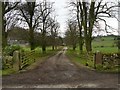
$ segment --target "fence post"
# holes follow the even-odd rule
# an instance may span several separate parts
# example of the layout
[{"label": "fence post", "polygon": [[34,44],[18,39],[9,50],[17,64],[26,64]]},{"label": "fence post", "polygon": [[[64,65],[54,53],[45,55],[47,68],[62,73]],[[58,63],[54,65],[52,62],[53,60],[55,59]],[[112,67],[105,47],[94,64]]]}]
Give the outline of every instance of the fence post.
[{"label": "fence post", "polygon": [[102,53],[100,53],[99,51],[95,53],[94,58],[94,67],[96,70],[96,64],[102,64],[103,60],[103,56]]},{"label": "fence post", "polygon": [[94,58],[93,56],[94,62],[94,69],[96,69],[96,53],[94,53]]},{"label": "fence post", "polygon": [[19,51],[14,51],[13,54],[13,60],[14,62],[13,67],[17,72],[20,68],[19,67],[20,59],[19,55]]}]

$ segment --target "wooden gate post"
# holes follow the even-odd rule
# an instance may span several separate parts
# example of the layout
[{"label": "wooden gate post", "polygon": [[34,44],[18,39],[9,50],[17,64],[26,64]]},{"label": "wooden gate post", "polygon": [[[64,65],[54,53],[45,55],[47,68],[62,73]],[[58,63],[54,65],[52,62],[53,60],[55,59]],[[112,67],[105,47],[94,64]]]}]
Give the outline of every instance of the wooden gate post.
[{"label": "wooden gate post", "polygon": [[96,53],[94,53],[94,58],[93,56],[94,62],[94,69],[96,69]]},{"label": "wooden gate post", "polygon": [[96,64],[102,64],[103,60],[103,56],[101,52],[96,52],[94,56],[94,67],[96,70]]},{"label": "wooden gate post", "polygon": [[20,62],[19,51],[14,51],[13,54],[13,63],[14,61],[13,67],[16,71],[20,70],[19,66]]}]

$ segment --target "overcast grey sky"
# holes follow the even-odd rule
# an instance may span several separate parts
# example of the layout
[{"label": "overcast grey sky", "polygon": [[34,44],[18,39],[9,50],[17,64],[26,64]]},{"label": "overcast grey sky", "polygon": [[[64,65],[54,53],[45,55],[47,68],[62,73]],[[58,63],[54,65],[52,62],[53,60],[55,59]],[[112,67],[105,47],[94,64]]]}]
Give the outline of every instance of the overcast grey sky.
[{"label": "overcast grey sky", "polygon": [[[72,0],[48,0],[46,1],[55,2],[54,4],[55,12],[55,14],[58,16],[56,18],[59,23],[60,23],[60,31],[62,35],[63,35],[66,30],[66,22],[69,17],[70,17],[70,13],[68,8],[66,8],[68,4],[69,3],[67,2]],[[116,19],[110,18],[111,19],[106,19],[108,24],[113,27],[113,28],[118,29],[118,21]],[[117,0],[103,0],[106,1],[110,1],[114,2],[115,1],[119,1]],[[104,28],[104,25],[102,21],[101,23],[101,27]],[[112,33],[114,34],[118,34],[118,31],[114,32]],[[39,1],[43,1],[41,0],[36,0]],[[13,1],[15,0],[11,0],[9,1]]]},{"label": "overcast grey sky", "polygon": [[[60,24],[60,30],[61,34],[65,34],[64,33],[66,30],[66,22],[68,18],[69,17],[70,17],[69,13],[70,13],[68,9],[67,7],[66,9],[69,0],[50,0],[48,1],[55,2],[54,6],[55,5],[54,7],[56,11],[55,10],[57,17],[56,16],[57,20]],[[118,29],[118,21],[116,19],[110,18],[108,19],[106,19],[108,24],[112,27],[116,29]],[[115,1],[119,1],[117,0],[103,0],[106,1],[113,1],[111,2]],[[103,25],[102,21],[100,26],[104,28],[104,23]],[[112,33],[115,34],[117,35],[118,33],[118,31]],[[105,36],[105,33],[104,34]]]},{"label": "overcast grey sky", "polygon": [[[56,9],[56,13],[58,16],[57,15],[57,20],[60,24],[60,30],[63,34],[66,30],[66,27],[65,29],[66,25],[66,22],[68,18],[69,17],[70,17],[69,13],[70,13],[68,9],[67,7],[66,9],[69,0],[50,0],[48,1],[55,2],[54,6],[55,4],[54,8]],[[108,18],[110,19],[106,19],[107,23],[112,27],[116,29],[118,29],[118,21],[117,20],[113,18]],[[102,21],[100,26],[103,28],[104,28],[104,25]],[[115,32],[112,33],[115,34],[117,35],[118,33],[118,31],[115,31]],[[107,0],[108,1],[112,1],[112,2],[117,0]],[[106,35],[105,32],[104,35]],[[105,1],[107,1],[105,0],[103,0]]]},{"label": "overcast grey sky", "polygon": [[60,23],[60,29],[62,35],[65,31],[66,29],[66,27],[65,29],[66,25],[65,26],[68,15],[68,9],[66,8],[67,4],[67,0],[51,0],[49,1],[55,2],[55,6],[54,7],[56,11],[55,11],[57,15],[57,17],[56,17],[58,22]]}]

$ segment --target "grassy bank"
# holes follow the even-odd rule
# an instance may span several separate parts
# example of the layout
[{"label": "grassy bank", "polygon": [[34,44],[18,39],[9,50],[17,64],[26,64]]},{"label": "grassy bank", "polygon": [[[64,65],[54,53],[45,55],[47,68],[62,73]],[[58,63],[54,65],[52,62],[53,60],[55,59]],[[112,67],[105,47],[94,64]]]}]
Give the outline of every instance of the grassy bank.
[{"label": "grassy bank", "polygon": [[92,68],[94,68],[93,54],[92,56],[92,54],[88,56],[86,53],[87,52],[83,52],[81,55],[78,51],[74,51],[70,49],[69,48],[66,54],[70,60],[74,63],[79,66],[83,65],[84,66],[88,66]]},{"label": "grassy bank", "polygon": [[93,68],[95,68],[94,65],[94,58],[93,60],[94,54],[90,53],[92,54],[88,55],[84,52],[81,54],[78,53],[78,51],[74,51],[70,49],[69,48],[66,54],[67,56],[71,61],[72,62],[79,67],[83,66],[87,66],[86,67],[91,69],[92,71],[93,69],[99,72],[105,72],[112,73],[116,73],[120,72],[120,66],[115,67],[108,69],[105,68],[107,67],[103,65],[103,66],[98,64],[97,66],[96,64],[96,69]]}]

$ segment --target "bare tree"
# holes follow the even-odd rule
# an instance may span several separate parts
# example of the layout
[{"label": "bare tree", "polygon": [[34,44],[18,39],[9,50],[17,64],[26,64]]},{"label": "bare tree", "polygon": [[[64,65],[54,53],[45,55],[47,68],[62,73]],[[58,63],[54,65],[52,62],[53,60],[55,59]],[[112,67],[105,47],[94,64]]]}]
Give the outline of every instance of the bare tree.
[{"label": "bare tree", "polygon": [[[88,52],[92,51],[92,39],[93,29],[95,28],[96,24],[100,22],[100,21],[104,21],[105,23],[105,29],[107,32],[107,27],[110,27],[107,23],[105,19],[106,18],[108,18],[112,17],[112,18],[114,17],[112,13],[117,11],[113,9],[116,7],[117,7],[119,6],[115,4],[117,3],[105,2],[102,0],[99,1],[91,0],[91,2],[84,2],[83,0],[83,2],[79,0],[76,1],[78,1],[77,3],[73,2],[72,3],[77,6],[77,17],[78,19],[79,17],[81,21],[79,21],[79,18],[78,21],[78,25],[80,26],[79,23],[81,22],[81,25],[84,27],[81,27],[84,31],[84,37],[86,48],[86,49]],[[78,13],[79,11],[80,13],[80,14]],[[102,17],[106,17],[104,18]]]},{"label": "bare tree", "polygon": [[50,17],[50,15],[53,9],[52,8],[53,3],[49,2],[46,1],[46,0],[42,2],[36,2],[36,0],[35,0],[32,2],[31,2],[27,0],[23,3],[24,2],[19,3],[17,7],[14,11],[16,16],[17,16],[17,21],[18,19],[19,23],[15,23],[18,28],[21,24],[24,27],[23,25],[27,25],[27,26],[29,30],[29,41],[31,49],[31,50],[35,49],[36,46],[35,45],[36,41],[35,40],[34,34],[40,30],[41,34],[40,33],[42,42],[41,44],[43,45],[41,45],[42,47],[42,51],[45,52],[46,50],[46,36],[48,31],[47,31],[49,28],[51,24],[49,19]]},{"label": "bare tree", "polygon": [[82,10],[82,6],[80,2],[81,1],[77,2],[77,18],[79,30],[79,46],[81,54],[83,50],[83,45],[84,43],[82,35],[82,28],[83,20],[82,15],[83,17],[83,12],[80,10]]},{"label": "bare tree", "polygon": [[[93,29],[96,23],[100,21],[98,20],[103,21],[105,22],[105,29],[107,32],[107,27],[106,29],[107,25],[109,27],[106,22],[106,20],[101,17],[105,17],[108,18],[113,17],[112,13],[115,12],[112,10],[116,7],[117,7],[119,6],[114,3],[111,4],[111,2],[103,2],[103,0],[100,0],[100,2],[96,1],[92,0],[94,1],[89,2],[91,3],[86,2],[82,2],[83,6],[83,11],[84,15],[83,20],[84,18],[84,25],[83,23],[84,31],[85,38],[86,50],[89,51],[87,52],[92,51],[92,43],[91,45],[92,41],[92,35]],[[112,5],[109,5],[110,4]]]},{"label": "bare tree", "polygon": [[52,50],[54,50],[57,46],[56,39],[58,36],[59,31],[58,33],[58,31],[60,27],[59,23],[54,19],[56,18],[52,19],[51,17],[50,23],[51,21],[50,32],[51,39],[52,43],[51,41],[52,46]]},{"label": "bare tree", "polygon": [[47,2],[46,0],[44,1],[43,1],[39,9],[40,9],[41,15],[41,27],[39,29],[41,30],[42,40],[42,50],[44,54],[46,51],[46,41],[47,43],[46,38],[47,31],[51,24],[52,23],[49,23],[50,14],[51,14],[53,10],[52,11],[52,7],[53,3]]},{"label": "bare tree", "polygon": [[83,17],[83,11],[81,11],[82,9],[82,3],[81,5],[80,0],[75,0],[74,2],[70,2],[69,6],[70,4],[70,7],[74,7],[73,8],[72,12],[75,12],[75,15],[78,27],[79,33],[78,31],[79,35],[79,40],[78,38],[79,42],[79,46],[80,52],[81,54],[83,50],[84,39],[82,33],[83,35],[82,31]]},{"label": "bare tree", "polygon": [[10,2],[4,1],[6,2],[2,2],[2,44],[3,50],[4,48],[7,44],[7,32],[6,28],[7,24],[7,22],[6,24],[7,20],[5,16],[5,15],[14,9],[15,9],[19,2]]},{"label": "bare tree", "polygon": [[35,49],[34,35],[34,31],[38,22],[37,21],[39,20],[40,16],[39,14],[38,16],[36,15],[37,9],[36,10],[37,6],[36,1],[32,2],[30,2],[26,0],[26,3],[21,3],[18,7],[19,12],[20,10],[19,15],[22,16],[20,17],[24,19],[20,19],[25,22],[26,22],[29,28],[29,41],[31,48],[31,50]]},{"label": "bare tree", "polygon": [[74,21],[69,20],[68,23],[68,28],[65,35],[67,36],[65,36],[66,42],[68,45],[72,45],[74,51],[76,48],[76,46],[78,38],[78,34],[77,27],[77,23]]}]

